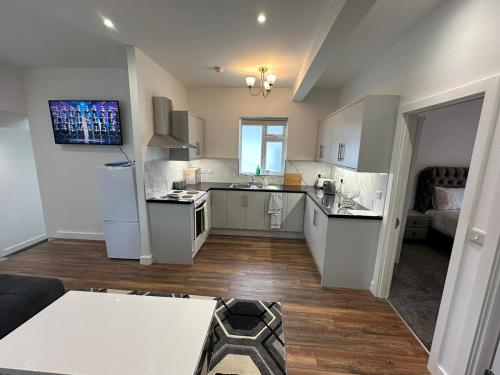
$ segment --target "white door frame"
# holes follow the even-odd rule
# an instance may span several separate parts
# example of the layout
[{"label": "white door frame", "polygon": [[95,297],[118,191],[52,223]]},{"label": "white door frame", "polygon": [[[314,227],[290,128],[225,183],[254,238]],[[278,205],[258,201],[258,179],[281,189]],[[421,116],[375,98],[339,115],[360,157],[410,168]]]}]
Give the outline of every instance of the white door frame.
[{"label": "white door frame", "polygon": [[[490,149],[497,120],[500,94],[500,75],[489,78],[462,86],[400,106],[399,110],[390,170],[387,195],[389,199],[385,206],[371,291],[376,297],[387,298],[389,294],[397,248],[398,238],[401,227],[395,228],[396,220],[400,221],[402,217],[416,129],[416,113],[480,97],[484,97],[468,178],[461,215],[458,224],[444,290],[429,363],[429,368],[432,373],[439,373],[438,359],[453,299],[457,297],[455,287],[462,270],[465,248],[468,243],[468,232],[472,225],[484,178]],[[476,302],[481,306],[484,302],[484,294],[478,293]],[[484,269],[485,274],[489,277],[494,263],[490,263],[490,269]]]}]

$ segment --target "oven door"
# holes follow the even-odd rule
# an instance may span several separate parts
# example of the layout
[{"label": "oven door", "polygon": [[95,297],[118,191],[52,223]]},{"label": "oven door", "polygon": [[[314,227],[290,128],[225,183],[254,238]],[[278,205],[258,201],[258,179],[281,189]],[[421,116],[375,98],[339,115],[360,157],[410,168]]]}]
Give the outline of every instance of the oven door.
[{"label": "oven door", "polygon": [[207,202],[205,201],[196,206],[195,209],[195,220],[194,237],[195,241],[198,238],[207,231],[207,216],[206,218],[207,212]]}]

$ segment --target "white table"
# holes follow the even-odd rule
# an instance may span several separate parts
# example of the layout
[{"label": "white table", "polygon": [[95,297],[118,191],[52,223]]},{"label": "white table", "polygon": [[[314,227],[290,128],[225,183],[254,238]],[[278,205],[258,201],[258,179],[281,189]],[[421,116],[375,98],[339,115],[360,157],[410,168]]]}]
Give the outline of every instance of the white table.
[{"label": "white table", "polygon": [[0,373],[17,375],[30,373],[111,375],[109,374],[160,374],[193,375],[198,364],[216,305],[214,300],[190,299],[70,291],[62,297],[0,341]]}]

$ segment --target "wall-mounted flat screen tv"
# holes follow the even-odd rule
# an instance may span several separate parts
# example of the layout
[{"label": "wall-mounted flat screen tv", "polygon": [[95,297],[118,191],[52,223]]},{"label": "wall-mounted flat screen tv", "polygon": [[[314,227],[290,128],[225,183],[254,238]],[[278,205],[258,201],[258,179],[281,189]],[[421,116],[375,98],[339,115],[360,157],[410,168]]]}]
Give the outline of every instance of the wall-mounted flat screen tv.
[{"label": "wall-mounted flat screen tv", "polygon": [[55,142],[57,144],[77,144],[100,145],[120,145],[123,143],[118,101],[86,100],[49,100],[49,105]]}]

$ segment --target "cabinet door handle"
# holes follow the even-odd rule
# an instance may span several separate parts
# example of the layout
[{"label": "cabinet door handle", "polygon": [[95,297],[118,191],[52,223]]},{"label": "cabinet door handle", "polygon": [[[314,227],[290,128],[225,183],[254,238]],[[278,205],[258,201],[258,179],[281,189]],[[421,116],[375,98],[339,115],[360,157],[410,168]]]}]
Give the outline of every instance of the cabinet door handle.
[{"label": "cabinet door handle", "polygon": [[316,226],[317,222],[317,212],[318,211],[314,210],[313,215],[313,226]]},{"label": "cabinet door handle", "polygon": [[339,141],[338,146],[338,151],[337,160],[339,161],[341,160],[340,158],[341,148],[341,144]]},{"label": "cabinet door handle", "polygon": [[320,145],[319,156],[319,158],[323,158],[323,150],[324,146],[322,145]]},{"label": "cabinet door handle", "polygon": [[196,155],[200,155],[200,143],[198,142],[196,142]]}]

